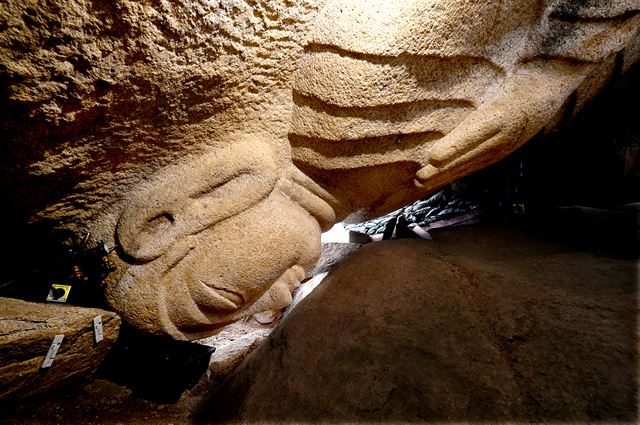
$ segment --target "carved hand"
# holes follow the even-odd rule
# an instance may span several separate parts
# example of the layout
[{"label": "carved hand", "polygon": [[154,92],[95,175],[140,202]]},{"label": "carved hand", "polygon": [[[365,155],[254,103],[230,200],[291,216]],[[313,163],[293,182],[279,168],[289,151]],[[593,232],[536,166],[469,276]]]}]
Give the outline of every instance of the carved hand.
[{"label": "carved hand", "polygon": [[528,140],[548,123],[584,78],[586,66],[571,66],[533,62],[510,77],[499,94],[479,107],[447,135],[428,148],[426,153],[427,165],[416,172],[416,185],[431,191],[481,168],[496,162],[508,155]]}]

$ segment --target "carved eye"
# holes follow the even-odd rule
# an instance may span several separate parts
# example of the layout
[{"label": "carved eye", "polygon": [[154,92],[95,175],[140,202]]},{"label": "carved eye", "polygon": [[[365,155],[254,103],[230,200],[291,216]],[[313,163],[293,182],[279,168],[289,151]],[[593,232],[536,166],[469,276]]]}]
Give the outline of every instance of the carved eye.
[{"label": "carved eye", "polygon": [[219,150],[215,150],[167,168],[155,177],[155,181],[133,198],[122,213],[117,226],[117,236],[124,251],[138,261],[151,261],[166,253],[176,241],[199,232],[223,219],[237,214],[258,203],[268,195],[275,185],[279,174],[274,162],[273,153],[268,145],[253,141],[245,141]]}]

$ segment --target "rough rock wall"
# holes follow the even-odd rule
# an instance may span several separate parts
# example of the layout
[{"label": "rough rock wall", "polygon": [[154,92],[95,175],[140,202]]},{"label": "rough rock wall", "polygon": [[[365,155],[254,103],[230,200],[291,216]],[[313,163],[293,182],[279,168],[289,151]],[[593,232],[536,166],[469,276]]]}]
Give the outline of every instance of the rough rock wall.
[{"label": "rough rock wall", "polygon": [[285,134],[289,119],[288,89],[307,21],[313,16],[319,2],[306,0],[149,1],[68,0],[64,1],[8,1],[0,3],[0,111],[2,217],[17,220],[51,218],[70,224],[87,224],[105,210],[117,204],[131,187],[162,167],[189,153],[234,139],[234,134],[268,132],[286,148]]}]

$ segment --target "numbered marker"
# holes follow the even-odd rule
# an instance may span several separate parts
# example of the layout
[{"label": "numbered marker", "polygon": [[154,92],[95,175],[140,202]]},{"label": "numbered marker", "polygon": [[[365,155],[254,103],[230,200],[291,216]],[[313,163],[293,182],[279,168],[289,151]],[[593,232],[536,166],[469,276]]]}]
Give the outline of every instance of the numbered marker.
[{"label": "numbered marker", "polygon": [[52,343],[50,346],[43,363],[40,368],[50,368],[64,338],[64,335],[55,335]]},{"label": "numbered marker", "polygon": [[101,316],[97,316],[93,318],[94,338],[96,343],[98,343],[103,340],[104,336],[103,335],[103,325],[102,318]]}]

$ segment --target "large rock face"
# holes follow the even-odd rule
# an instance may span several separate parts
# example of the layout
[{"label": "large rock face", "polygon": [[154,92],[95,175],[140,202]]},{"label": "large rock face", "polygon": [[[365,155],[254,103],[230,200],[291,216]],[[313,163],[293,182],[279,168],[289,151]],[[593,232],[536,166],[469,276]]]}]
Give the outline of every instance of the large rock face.
[{"label": "large rock face", "polygon": [[2,141],[1,216],[13,229],[26,222],[47,222],[73,230],[88,228],[96,238],[119,247],[112,256],[118,270],[109,276],[105,293],[109,304],[138,329],[190,339],[215,332],[227,323],[257,312],[280,308],[290,302],[290,292],[320,253],[319,230],[361,208],[373,215],[390,210],[500,159],[539,132],[574,114],[596,92],[631,66],[640,54],[638,1],[624,0],[599,4],[552,0],[536,4],[515,0],[497,3],[458,1],[329,1],[315,0],[203,1],[67,1],[50,3],[10,0],[0,5]]},{"label": "large rock face", "polygon": [[306,22],[313,14],[317,1],[187,1],[69,1],[60,2],[10,1],[0,4],[0,36],[2,88],[2,179],[3,215],[27,214],[74,224],[91,222],[125,197],[133,186],[145,180],[153,172],[191,152],[236,141],[241,135],[266,133],[267,142],[286,147],[286,133],[289,122],[289,79],[300,51]]},{"label": "large rock face", "polygon": [[313,293],[303,300],[203,405],[200,417],[205,423],[329,423],[423,423],[445,421],[501,423],[616,421],[636,421],[637,398],[637,257],[609,256],[598,251],[580,250],[540,237],[538,233],[511,226],[484,226],[440,232],[434,241],[409,240],[387,241],[366,245],[338,266]]}]

